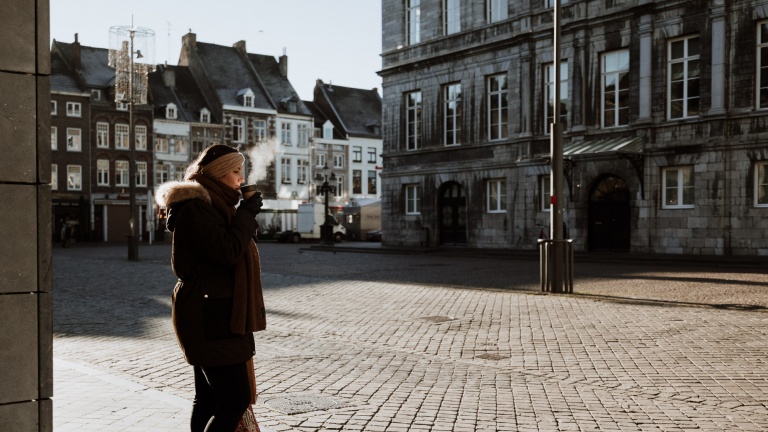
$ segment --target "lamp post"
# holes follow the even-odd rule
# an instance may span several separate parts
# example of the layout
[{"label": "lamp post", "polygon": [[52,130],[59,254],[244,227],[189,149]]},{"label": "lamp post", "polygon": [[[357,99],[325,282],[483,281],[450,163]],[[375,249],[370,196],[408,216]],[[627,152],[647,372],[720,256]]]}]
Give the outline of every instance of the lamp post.
[{"label": "lamp post", "polygon": [[[322,182],[317,188],[317,193],[320,194],[320,193],[324,194],[324,222],[321,226],[321,243],[330,246],[334,245],[333,230],[334,225],[329,221],[329,194],[335,192],[336,187],[329,184],[328,180],[334,181],[336,178],[335,173],[331,173],[330,177],[317,172],[315,179],[318,182]],[[323,168],[323,173],[327,173],[329,168],[328,169],[327,163]]]},{"label": "lamp post", "polygon": [[553,111],[553,122],[551,126],[551,199],[550,226],[551,234],[550,238],[554,240],[551,260],[552,266],[552,291],[558,293],[563,292],[563,262],[564,254],[563,241],[564,237],[563,222],[563,127],[560,117],[561,112],[560,89],[561,62],[560,37],[560,18],[561,0],[555,0],[554,4],[553,65],[553,93],[552,97]]},{"label": "lamp post", "polygon": [[[115,69],[115,103],[127,103],[129,119],[128,145],[130,150],[128,175],[129,187],[129,224],[128,247],[128,261],[139,261],[138,247],[139,243],[138,235],[139,227],[138,219],[142,214],[137,210],[136,195],[136,188],[138,180],[138,174],[136,168],[136,152],[135,127],[133,119],[134,103],[147,104],[148,73],[154,70],[155,66],[152,57],[154,53],[154,31],[143,28],[120,26],[110,27],[110,46],[108,64]],[[133,58],[140,59],[148,57],[144,64],[136,64]],[[136,43],[137,37],[141,43],[140,49],[136,49]],[[151,204],[148,196],[147,207]]]}]

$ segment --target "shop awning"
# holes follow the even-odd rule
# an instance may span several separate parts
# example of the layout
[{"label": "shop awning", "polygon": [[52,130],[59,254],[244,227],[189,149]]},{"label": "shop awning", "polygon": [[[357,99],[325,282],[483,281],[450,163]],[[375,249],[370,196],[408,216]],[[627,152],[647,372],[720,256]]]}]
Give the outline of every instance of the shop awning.
[{"label": "shop awning", "polygon": [[627,138],[615,138],[595,140],[588,140],[564,144],[563,151],[563,156],[571,156],[593,154],[616,153],[632,153],[639,154],[643,152],[644,148],[644,139],[640,137],[631,137]]}]

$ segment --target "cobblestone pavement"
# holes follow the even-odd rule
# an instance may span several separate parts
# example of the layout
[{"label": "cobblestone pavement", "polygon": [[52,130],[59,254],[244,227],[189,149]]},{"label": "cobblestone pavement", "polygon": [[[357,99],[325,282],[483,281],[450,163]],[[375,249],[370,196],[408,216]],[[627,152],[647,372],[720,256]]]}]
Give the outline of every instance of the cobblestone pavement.
[{"label": "cobblestone pavement", "polygon": [[[574,296],[538,293],[538,261],[528,256],[480,254],[457,250],[424,254],[327,253],[299,245],[260,244],[269,330],[257,334],[256,374],[261,395],[254,409],[261,424],[274,431],[689,431],[768,431],[768,269],[734,262],[705,263],[616,260],[611,255],[583,263],[577,258]],[[127,246],[79,246],[54,250],[54,423],[56,431],[185,431],[192,393],[191,368],[183,362],[170,325],[170,292],[175,280],[169,269],[169,245],[142,246],[139,262],[127,262]]]}]

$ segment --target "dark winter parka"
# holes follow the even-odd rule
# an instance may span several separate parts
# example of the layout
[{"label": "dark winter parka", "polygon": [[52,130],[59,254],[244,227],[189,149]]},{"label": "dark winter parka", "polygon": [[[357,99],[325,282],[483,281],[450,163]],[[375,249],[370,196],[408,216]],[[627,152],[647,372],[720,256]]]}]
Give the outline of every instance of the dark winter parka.
[{"label": "dark winter parka", "polygon": [[[173,234],[172,257],[172,269],[178,280],[173,292],[172,320],[178,340],[187,362],[196,366],[212,366],[244,363],[255,354],[253,333],[237,334],[230,332],[235,272],[235,265],[247,251],[258,224],[252,213],[239,208],[230,222],[212,205],[208,190],[195,181],[167,182],[158,193],[158,198],[162,195],[168,214],[167,227]],[[259,307],[263,313],[263,300]]]}]

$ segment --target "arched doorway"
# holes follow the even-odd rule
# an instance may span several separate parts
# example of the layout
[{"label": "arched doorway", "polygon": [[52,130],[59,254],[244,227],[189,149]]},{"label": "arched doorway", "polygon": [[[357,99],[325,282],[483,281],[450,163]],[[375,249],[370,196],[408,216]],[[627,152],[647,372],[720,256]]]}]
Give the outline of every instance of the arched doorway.
[{"label": "arched doorway", "polygon": [[597,182],[590,192],[588,215],[588,244],[589,250],[598,251],[629,251],[631,232],[630,195],[628,187],[624,180],[613,175],[606,175]]},{"label": "arched doorway", "polygon": [[439,238],[440,244],[447,245],[453,245],[466,244],[467,239],[466,216],[466,198],[463,188],[457,182],[447,182],[441,188],[439,207],[440,222],[439,225]]}]

